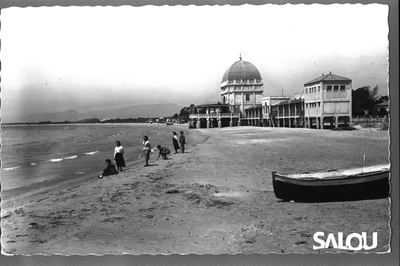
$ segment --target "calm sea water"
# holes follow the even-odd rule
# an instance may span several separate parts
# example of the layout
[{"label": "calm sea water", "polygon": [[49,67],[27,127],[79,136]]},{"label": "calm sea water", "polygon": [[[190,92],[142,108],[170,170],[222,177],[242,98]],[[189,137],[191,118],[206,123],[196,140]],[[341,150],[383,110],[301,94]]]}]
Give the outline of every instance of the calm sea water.
[{"label": "calm sea water", "polygon": [[172,131],[174,127],[169,127],[165,125],[151,124],[79,124],[74,125],[59,125],[1,126],[2,135],[1,164],[1,178],[2,200],[10,200],[18,197],[70,183],[74,181],[86,181],[96,177],[105,167],[104,160],[108,158],[112,160],[116,141],[120,140],[125,150],[124,156],[128,167],[138,161],[142,159],[142,143],[143,135],[148,135],[153,147],[159,144],[168,146],[172,145]]}]

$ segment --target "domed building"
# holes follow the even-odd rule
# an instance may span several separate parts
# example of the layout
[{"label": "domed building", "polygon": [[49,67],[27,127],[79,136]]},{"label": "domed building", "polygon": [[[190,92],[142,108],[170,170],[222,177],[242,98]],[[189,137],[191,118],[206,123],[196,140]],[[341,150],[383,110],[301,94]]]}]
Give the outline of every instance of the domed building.
[{"label": "domed building", "polygon": [[221,83],[221,101],[215,104],[208,104],[193,106],[191,108],[189,117],[190,123],[190,127],[202,128],[243,125],[259,125],[262,121],[262,105],[263,83],[260,73],[256,67],[252,63],[242,60],[241,55],[238,61],[231,65],[224,73]]},{"label": "domed building", "polygon": [[259,71],[251,62],[243,61],[240,55],[239,59],[226,70],[222,78],[220,89],[221,99],[219,103],[190,106],[189,127],[194,128],[234,126],[242,126],[295,127],[302,127],[322,129],[343,126],[347,127],[352,122],[352,80],[330,73],[312,80],[306,83],[303,92],[294,94],[294,98],[285,96],[267,96],[263,98],[263,81]]},{"label": "domed building", "polygon": [[240,60],[231,65],[224,74],[221,83],[221,102],[230,106],[230,111],[234,113],[238,113],[240,118],[238,123],[241,124],[256,125],[259,121],[257,113],[261,109],[263,93],[263,81],[259,71],[252,63],[245,61],[244,62],[240,56]]},{"label": "domed building", "polygon": [[246,61],[242,61],[240,56],[240,60],[236,62],[230,67],[227,69],[223,77],[221,82],[224,83],[225,81],[244,80],[248,81],[253,80],[257,80],[261,83],[261,76],[257,68],[251,63]]}]

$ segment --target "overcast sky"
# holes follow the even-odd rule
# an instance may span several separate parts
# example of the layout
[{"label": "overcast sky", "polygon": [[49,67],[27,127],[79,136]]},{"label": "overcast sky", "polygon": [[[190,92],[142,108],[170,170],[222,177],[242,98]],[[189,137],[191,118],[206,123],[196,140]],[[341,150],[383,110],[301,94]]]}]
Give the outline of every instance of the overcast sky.
[{"label": "overcast sky", "polygon": [[226,70],[242,56],[243,60],[253,63],[260,72],[264,83],[264,96],[283,94],[289,96],[302,91],[305,83],[329,72],[352,79],[353,89],[368,85],[372,87],[379,85],[381,95],[388,95],[388,6],[378,4],[364,5],[273,5],[269,4],[260,6],[216,6],[72,7],[6,8],[1,11],[1,75],[2,121],[6,122],[20,114],[55,112],[73,109],[79,112],[144,104],[164,103],[169,102],[184,106],[220,101],[220,82]]}]

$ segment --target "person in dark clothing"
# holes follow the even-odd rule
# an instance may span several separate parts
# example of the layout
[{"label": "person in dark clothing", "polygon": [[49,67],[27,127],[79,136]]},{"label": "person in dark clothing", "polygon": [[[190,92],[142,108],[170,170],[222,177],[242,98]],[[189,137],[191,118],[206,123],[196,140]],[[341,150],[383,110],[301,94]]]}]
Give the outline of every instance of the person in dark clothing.
[{"label": "person in dark clothing", "polygon": [[186,145],[184,133],[183,131],[180,131],[180,139],[179,137],[180,149],[183,154],[185,150],[185,143]]},{"label": "person in dark clothing", "polygon": [[155,160],[158,160],[161,156],[163,159],[167,159],[167,155],[170,154],[170,150],[167,148],[163,146],[159,145],[157,147],[159,151],[159,154],[157,159]]},{"label": "person in dark clothing", "polygon": [[98,176],[98,178],[102,178],[102,177],[111,175],[118,174],[118,172],[114,164],[113,165],[110,159],[106,159],[105,161],[107,165],[107,167],[103,170],[102,174]]},{"label": "person in dark clothing", "polygon": [[180,149],[178,141],[178,137],[176,132],[173,132],[173,138],[172,138],[173,140],[173,144],[175,151],[176,154],[179,149]]}]

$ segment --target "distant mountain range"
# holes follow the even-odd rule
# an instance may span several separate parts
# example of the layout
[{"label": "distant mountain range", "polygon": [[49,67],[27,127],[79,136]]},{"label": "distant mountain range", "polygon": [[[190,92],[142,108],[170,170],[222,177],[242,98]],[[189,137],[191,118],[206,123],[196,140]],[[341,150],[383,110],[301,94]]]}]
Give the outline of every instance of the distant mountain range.
[{"label": "distant mountain range", "polygon": [[179,106],[175,104],[169,103],[164,104],[158,104],[140,105],[121,108],[100,110],[91,111],[80,113],[74,110],[67,110],[62,112],[52,113],[30,114],[25,115],[17,117],[8,117],[6,122],[39,122],[46,121],[57,122],[72,121],[70,122],[86,119],[95,118],[102,119],[107,118],[114,119],[118,118],[122,119],[144,117],[144,118],[165,117],[172,116],[177,113],[179,114],[183,106]]}]

